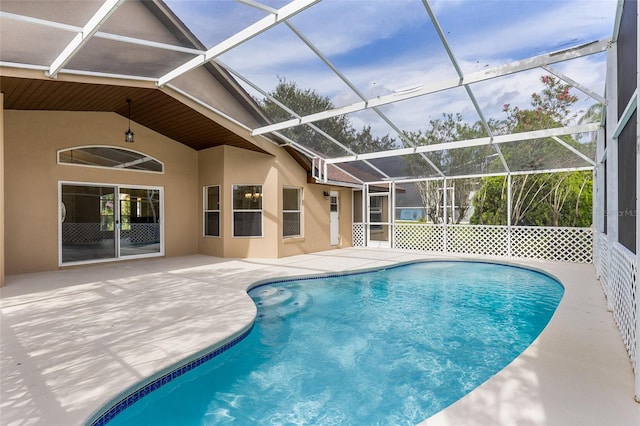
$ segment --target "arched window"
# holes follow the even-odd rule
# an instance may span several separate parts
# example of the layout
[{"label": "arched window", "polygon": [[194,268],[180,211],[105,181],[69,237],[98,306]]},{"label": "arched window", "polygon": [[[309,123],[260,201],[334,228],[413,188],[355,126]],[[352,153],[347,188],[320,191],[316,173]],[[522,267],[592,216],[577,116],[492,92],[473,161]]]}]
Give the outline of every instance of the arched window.
[{"label": "arched window", "polygon": [[142,153],[128,149],[110,146],[95,146],[85,146],[72,148],[58,151],[58,163],[94,167],[142,171],[146,172],[163,173],[164,164],[154,158]]}]

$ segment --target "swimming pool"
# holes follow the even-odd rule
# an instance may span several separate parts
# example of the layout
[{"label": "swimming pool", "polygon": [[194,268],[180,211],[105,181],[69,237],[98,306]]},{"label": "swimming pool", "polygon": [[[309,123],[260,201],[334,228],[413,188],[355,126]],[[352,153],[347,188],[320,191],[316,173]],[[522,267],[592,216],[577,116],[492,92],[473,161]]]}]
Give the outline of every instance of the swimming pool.
[{"label": "swimming pool", "polygon": [[562,297],[563,287],[547,275],[516,267],[478,262],[451,262],[437,261],[411,264],[379,271],[333,277],[286,281],[254,288],[250,293],[258,307],[258,317],[251,333],[231,349],[188,371],[132,404],[110,421],[109,425],[165,424],[169,425],[238,424],[414,424],[429,417],[462,397],[500,370],[521,353],[538,335],[547,324]]}]

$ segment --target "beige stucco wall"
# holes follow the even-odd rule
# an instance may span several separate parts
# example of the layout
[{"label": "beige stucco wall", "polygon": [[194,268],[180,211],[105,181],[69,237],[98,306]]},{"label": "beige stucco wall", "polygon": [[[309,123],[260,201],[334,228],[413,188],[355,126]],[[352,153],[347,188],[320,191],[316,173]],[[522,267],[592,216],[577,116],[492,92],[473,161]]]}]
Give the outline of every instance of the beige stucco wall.
[{"label": "beige stucco wall", "polygon": [[[203,212],[203,187],[211,185],[220,185],[221,237],[213,237],[203,236],[203,216],[199,217],[198,251],[203,254],[218,256],[244,258],[248,257],[267,258],[282,257],[330,249],[329,232],[329,201],[322,196],[324,191],[336,190],[340,191],[340,243],[337,247],[351,246],[351,190],[315,184],[307,183],[307,172],[283,150],[271,144],[261,146],[273,155],[261,154],[227,146],[208,149],[199,152],[199,189],[201,193],[198,211]],[[263,185],[263,237],[233,237],[232,218],[232,185]],[[284,187],[302,188],[302,219],[303,227],[302,236],[287,238],[282,237],[282,191]]]},{"label": "beige stucco wall", "polygon": [[5,279],[5,236],[4,231],[5,217],[4,213],[5,209],[4,196],[4,121],[4,94],[0,92],[0,165],[3,165],[0,169],[0,286],[4,285]]},{"label": "beige stucco wall", "polygon": [[[199,173],[198,188],[200,192],[200,196],[198,206],[198,211],[203,213],[204,193],[204,187],[218,185],[220,192],[220,200],[221,218],[225,217],[224,210],[228,205],[225,201],[229,196],[229,189],[224,183],[224,146],[220,146],[200,151],[198,154],[198,169]],[[198,220],[198,252],[206,255],[224,257],[224,237],[227,226],[226,222],[221,221],[220,226],[220,237],[204,236],[204,216],[200,214]]]},{"label": "beige stucco wall", "polygon": [[[348,189],[316,184],[307,184],[306,179],[306,172],[299,173],[299,168],[294,168],[287,164],[281,164],[282,170],[280,177],[280,186],[302,187],[302,215],[303,231],[301,237],[282,238],[282,233],[280,229],[279,252],[281,257],[313,252],[334,248],[351,246],[352,237],[351,210],[352,206],[351,195],[352,191]],[[338,246],[332,247],[330,243],[330,202],[323,194],[325,192],[338,191],[339,195],[339,233],[340,237]],[[279,206],[280,217],[282,214],[282,201]]]},{"label": "beige stucco wall", "polygon": [[[233,147],[225,146],[224,151],[225,168],[224,173],[224,194],[221,200],[224,247],[224,257],[252,257],[273,258],[278,257],[276,242],[278,238],[278,183],[277,176],[278,172],[275,166],[275,158],[271,155],[248,151]],[[232,185],[255,185],[262,185],[263,195],[262,201],[263,211],[263,238],[232,237]]]},{"label": "beige stucco wall", "polygon": [[[164,243],[166,257],[200,253],[219,257],[256,258],[281,257],[330,249],[329,236],[329,201],[322,196],[324,191],[338,190],[340,194],[340,243],[337,247],[351,246],[351,189],[307,183],[307,172],[280,147],[263,140],[256,141],[269,155],[227,146],[216,147],[198,152],[135,123],[131,125],[136,140],[134,144],[123,143],[123,134],[128,124],[126,119],[114,113],[89,112],[25,111],[6,110],[4,114],[5,186],[5,273],[12,274],[58,269],[58,182],[82,182],[102,184],[154,186],[164,188]],[[136,150],[160,160],[165,166],[165,174],[148,173],[57,164],[57,150],[84,145],[110,145]],[[232,188],[234,184],[263,185],[263,236],[258,238],[233,238],[232,233]],[[303,191],[303,236],[294,238],[282,238],[282,187],[300,187]],[[203,237],[203,186],[220,184],[221,198],[221,237]]]},{"label": "beige stucco wall", "polygon": [[[58,181],[70,181],[115,184],[158,186],[164,188],[164,210],[165,254],[169,256],[194,254],[198,251],[196,239],[198,211],[197,164],[197,152],[185,146],[132,122],[136,140],[133,145],[123,143],[123,133],[127,128],[127,119],[113,113],[83,112],[24,111],[6,110],[4,114],[6,207],[5,216],[6,274],[52,270],[58,268]],[[93,144],[121,146],[143,152],[165,163],[165,174],[158,174],[74,166],[57,164],[56,150],[76,146]]]}]

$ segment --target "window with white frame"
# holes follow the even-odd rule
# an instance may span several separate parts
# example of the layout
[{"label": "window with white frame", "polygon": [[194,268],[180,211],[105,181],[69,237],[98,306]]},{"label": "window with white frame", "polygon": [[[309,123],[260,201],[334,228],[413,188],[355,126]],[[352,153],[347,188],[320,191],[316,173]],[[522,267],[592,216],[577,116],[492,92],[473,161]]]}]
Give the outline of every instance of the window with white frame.
[{"label": "window with white frame", "polygon": [[163,173],[164,165],[158,160],[145,154],[130,149],[108,146],[95,145],[93,146],[82,146],[58,151],[58,163],[66,165],[85,166],[149,172]]},{"label": "window with white frame", "polygon": [[204,200],[203,204],[204,214],[204,224],[203,228],[205,236],[211,236],[220,237],[220,186],[216,185],[204,187]]},{"label": "window with white frame", "polygon": [[262,185],[232,185],[232,194],[233,200],[232,204],[233,228],[233,237],[262,237],[263,208],[262,201],[263,194],[262,191]]},{"label": "window with white frame", "polygon": [[290,237],[301,236],[301,198],[302,188],[297,188],[285,187],[283,190],[283,237]]}]

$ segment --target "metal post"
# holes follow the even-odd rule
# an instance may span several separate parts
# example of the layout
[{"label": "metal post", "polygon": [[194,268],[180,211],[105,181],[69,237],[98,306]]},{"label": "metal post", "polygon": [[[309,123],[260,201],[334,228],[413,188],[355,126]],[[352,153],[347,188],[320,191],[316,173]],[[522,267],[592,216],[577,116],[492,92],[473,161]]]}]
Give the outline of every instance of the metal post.
[{"label": "metal post", "polygon": [[[636,273],[636,281],[635,302],[636,310],[635,315],[636,327],[635,367],[635,400],[640,403],[640,281]],[[638,136],[638,130],[636,130],[636,209],[635,213],[636,221],[636,268],[640,267],[640,237],[637,231],[640,227],[640,221],[637,213],[640,211],[640,201],[637,196],[638,188],[638,178],[640,175],[640,139]],[[636,2],[636,25],[637,27],[640,13],[640,2]],[[636,106],[636,129],[640,129],[640,116],[637,112]],[[637,83],[636,87],[640,87],[640,73],[636,72]],[[637,32],[636,46],[640,46],[640,32]],[[640,55],[637,56],[637,66],[636,70],[640,70]]]},{"label": "metal post", "polygon": [[452,186],[451,202],[452,212],[452,224],[455,224],[455,180]]},{"label": "metal post", "polygon": [[369,185],[365,183],[363,186],[363,230],[364,236],[363,234],[364,247],[368,247],[369,237],[369,195]]},{"label": "metal post", "polygon": [[443,240],[444,238],[443,244],[444,252],[448,254],[448,250],[447,219],[447,179],[448,178],[444,177],[443,182],[443,227],[444,225],[443,232]]},{"label": "metal post", "polygon": [[511,225],[512,207],[512,186],[511,173],[507,173],[507,184],[508,188],[507,195],[507,250],[507,256],[510,257],[512,256],[512,232],[511,228],[512,224]]},{"label": "metal post", "polygon": [[391,248],[395,248],[395,212],[396,208],[395,204],[396,182],[392,181],[390,185],[389,216],[389,234],[390,244]]}]

